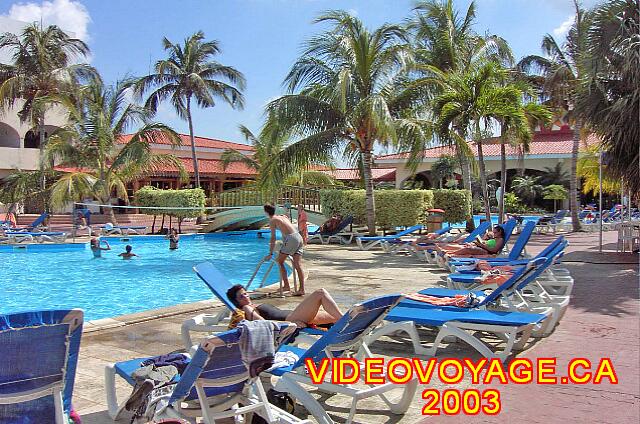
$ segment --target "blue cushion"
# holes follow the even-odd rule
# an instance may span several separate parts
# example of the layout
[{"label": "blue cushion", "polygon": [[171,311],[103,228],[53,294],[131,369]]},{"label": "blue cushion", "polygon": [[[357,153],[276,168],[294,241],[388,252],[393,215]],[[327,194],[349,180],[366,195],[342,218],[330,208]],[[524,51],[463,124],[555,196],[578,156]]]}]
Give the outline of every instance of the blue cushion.
[{"label": "blue cushion", "polygon": [[[306,349],[291,345],[282,345],[278,350],[278,352],[292,352],[300,358],[305,355]],[[281,376],[286,373],[293,371],[293,365],[289,365],[291,366],[281,367],[271,371],[271,375],[272,374],[276,376]]]},{"label": "blue cushion", "polygon": [[449,308],[432,308],[396,307],[387,315],[385,319],[393,322],[412,321],[419,325],[441,326],[446,323],[453,321],[493,325],[518,326],[542,322],[546,317],[544,314],[535,314],[518,312],[498,311],[483,310],[451,307]]}]

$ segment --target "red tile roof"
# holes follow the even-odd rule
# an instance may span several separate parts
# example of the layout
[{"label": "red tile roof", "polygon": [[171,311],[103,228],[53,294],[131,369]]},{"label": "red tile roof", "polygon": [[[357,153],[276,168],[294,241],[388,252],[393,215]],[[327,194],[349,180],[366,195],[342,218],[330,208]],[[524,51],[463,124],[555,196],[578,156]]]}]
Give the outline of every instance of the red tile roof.
[{"label": "red tile roof", "polygon": [[[572,142],[573,135],[571,131],[561,130],[560,131],[542,132],[535,133],[534,138],[530,143],[530,149],[527,155],[571,155],[573,140]],[[500,145],[498,136],[482,140],[483,156],[494,157],[500,157]],[[445,154],[451,155],[455,153],[452,148],[444,146],[440,146],[424,150],[424,158],[437,158]],[[377,159],[382,160],[402,160],[408,158],[409,153],[402,153],[378,156]],[[583,148],[587,145],[598,143],[598,138],[594,134],[590,134],[583,143]],[[506,149],[507,156],[517,156],[517,151],[515,147],[507,144]],[[474,142],[469,142],[470,146],[477,156],[477,148]]]},{"label": "red tile roof", "polygon": [[[360,179],[359,170],[357,169],[333,169],[335,170],[320,169],[320,171],[328,175],[330,175],[337,180],[347,181],[351,181]],[[396,169],[394,168],[373,168],[372,173],[374,181],[394,181]]]},{"label": "red tile roof", "polygon": [[[245,177],[256,177],[257,171],[240,162],[230,163],[225,170],[221,160],[209,159],[198,159],[199,169],[201,175],[231,175]],[[177,175],[178,169],[173,166],[160,166],[153,171],[150,175]],[[193,164],[191,158],[178,158],[183,164],[186,171],[192,175],[194,174]],[[54,169],[62,172],[73,172],[86,171],[88,170],[71,166],[59,165]]]},{"label": "red tile roof", "polygon": [[[249,145],[204,137],[196,136],[195,139],[195,143],[196,147],[219,149],[234,149],[244,151],[254,151],[253,147]],[[181,141],[181,145],[187,147],[191,145],[189,135],[183,134],[179,134]],[[119,141],[120,143],[125,144],[131,139],[132,135],[128,134],[123,136]],[[170,144],[168,140],[160,138],[157,142],[157,144],[169,145]]]}]

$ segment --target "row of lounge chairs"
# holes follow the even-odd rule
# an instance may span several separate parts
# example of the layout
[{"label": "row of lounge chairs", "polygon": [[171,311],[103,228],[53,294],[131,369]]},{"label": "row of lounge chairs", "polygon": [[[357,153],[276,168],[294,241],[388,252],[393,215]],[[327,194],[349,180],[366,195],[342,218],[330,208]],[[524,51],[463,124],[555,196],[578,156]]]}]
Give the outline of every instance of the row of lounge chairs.
[{"label": "row of lounge chairs", "polygon": [[[461,306],[430,304],[396,294],[376,297],[355,305],[328,331],[304,329],[297,337],[280,337],[277,351],[294,353],[297,358],[295,363],[270,370],[268,375],[274,379],[276,390],[288,393],[301,402],[320,424],[334,422],[318,400],[309,394],[307,387],[313,385],[304,365],[308,359],[317,364],[323,359],[344,356],[355,358],[363,364],[364,358],[372,356],[369,346],[382,337],[406,334],[416,354],[432,355],[452,337],[464,342],[484,356],[505,360],[516,350],[525,347],[531,337],[543,337],[551,333],[564,314],[573,285],[571,275],[559,266],[567,242],[561,235],[534,258],[524,256],[525,246],[535,224],[527,224],[506,257],[485,258],[495,265],[511,265],[513,274],[504,281],[490,286],[481,283],[482,274],[464,269],[473,260],[466,258],[449,258],[445,265],[451,273],[442,282],[447,287],[425,288],[420,294],[444,299],[462,295],[469,299],[469,304]],[[191,348],[190,362],[177,383],[154,403],[155,419],[201,416],[206,424],[223,417],[237,417],[246,413],[257,413],[269,422],[306,422],[268,403],[260,378],[251,377],[242,359],[239,343],[241,329],[226,331],[207,337],[193,349],[191,335],[194,331],[211,333],[221,329],[234,307],[225,294],[231,283],[209,262],[194,267],[195,272],[227,309],[216,315],[201,315],[185,322],[181,330],[186,350]],[[69,414],[82,322],[82,312],[74,310],[0,316],[0,352],[12,367],[2,369],[0,391],[0,417],[20,409],[20,416],[33,416],[33,422],[63,422],[63,417]],[[406,412],[417,390],[417,380],[411,379],[404,386],[391,383],[369,387],[335,384],[328,380],[320,385],[319,390],[351,396],[352,402],[347,422],[351,422],[357,410],[358,400],[379,396],[392,413],[401,414]],[[146,357],[108,365],[105,370],[105,386],[110,416],[118,419],[123,409],[116,396],[116,375],[132,385],[132,373]],[[14,357],[28,349],[18,348],[19,343],[37,344],[38,357]],[[475,333],[490,333],[502,340],[504,346],[498,350]],[[420,327],[437,328],[437,333],[433,341],[422,340]],[[283,335],[292,334],[295,328],[290,324],[280,324]],[[401,395],[391,398],[390,391],[400,391]],[[384,243],[395,244],[394,240],[384,239]],[[43,349],[47,360],[41,361]]]}]

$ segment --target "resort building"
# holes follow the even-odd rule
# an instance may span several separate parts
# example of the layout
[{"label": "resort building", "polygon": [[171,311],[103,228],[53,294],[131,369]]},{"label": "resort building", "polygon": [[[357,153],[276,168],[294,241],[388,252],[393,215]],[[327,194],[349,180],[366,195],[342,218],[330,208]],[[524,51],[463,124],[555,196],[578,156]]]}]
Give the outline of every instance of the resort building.
[{"label": "resort building", "polygon": [[[346,185],[356,185],[360,183],[361,179],[360,174],[358,169],[350,168],[325,169],[327,168],[318,170],[332,177],[336,180]],[[385,168],[380,167],[372,169],[372,176],[375,184],[384,183],[393,183],[395,180],[396,168]]]},{"label": "resort building", "polygon": [[[509,183],[520,169],[524,169],[526,175],[539,175],[559,165],[569,175],[571,162],[573,139],[573,130],[567,125],[555,126],[551,129],[541,129],[536,131],[530,145],[529,152],[522,156],[519,152],[517,147],[510,145],[506,146],[507,179]],[[431,171],[432,165],[443,155],[455,155],[454,149],[446,146],[440,146],[427,149],[423,152],[423,157],[416,170],[412,172],[407,166],[409,153],[401,153],[378,156],[375,161],[376,166],[387,169],[391,167],[395,168],[395,186],[399,188],[403,187],[404,183],[413,179],[421,181],[424,188],[438,187],[438,182],[434,180]],[[482,145],[487,177],[499,179],[501,166],[500,147],[500,141],[498,137],[483,139]],[[597,142],[597,137],[591,133],[582,143],[581,149]],[[475,143],[469,142],[470,147],[477,157],[477,147]],[[455,177],[460,180],[460,174]]]}]

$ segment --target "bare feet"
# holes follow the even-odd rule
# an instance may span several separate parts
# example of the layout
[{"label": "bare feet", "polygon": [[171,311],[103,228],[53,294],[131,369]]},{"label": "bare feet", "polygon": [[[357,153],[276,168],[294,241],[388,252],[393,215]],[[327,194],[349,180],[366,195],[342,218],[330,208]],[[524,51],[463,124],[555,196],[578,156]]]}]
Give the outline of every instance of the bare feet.
[{"label": "bare feet", "polygon": [[297,297],[304,296],[305,294],[304,290],[299,290],[293,293],[292,294],[292,295]]}]

